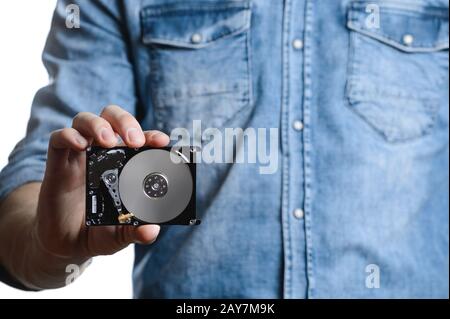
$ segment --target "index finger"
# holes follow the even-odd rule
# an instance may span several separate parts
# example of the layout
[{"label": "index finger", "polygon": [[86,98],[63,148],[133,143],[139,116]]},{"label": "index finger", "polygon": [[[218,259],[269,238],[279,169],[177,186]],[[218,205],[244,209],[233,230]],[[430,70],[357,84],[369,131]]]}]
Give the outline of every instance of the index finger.
[{"label": "index finger", "polygon": [[163,147],[168,145],[170,141],[170,139],[168,135],[160,131],[154,130],[149,130],[151,131],[146,131],[144,132],[145,140],[145,144],[146,146],[159,147]]},{"label": "index finger", "polygon": [[[170,139],[168,135],[160,131],[154,130],[148,130],[150,131],[145,131],[143,132],[145,139],[145,141],[144,146],[157,147],[157,148],[162,147],[164,147],[168,145],[170,141]],[[119,140],[118,146],[126,146],[125,142],[121,139],[119,135],[117,135],[117,136]]]}]

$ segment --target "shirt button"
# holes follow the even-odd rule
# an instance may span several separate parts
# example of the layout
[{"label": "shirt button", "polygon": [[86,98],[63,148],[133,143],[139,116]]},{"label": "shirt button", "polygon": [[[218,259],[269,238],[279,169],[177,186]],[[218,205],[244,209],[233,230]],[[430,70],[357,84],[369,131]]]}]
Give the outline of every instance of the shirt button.
[{"label": "shirt button", "polygon": [[197,33],[194,33],[191,37],[191,42],[197,44],[201,42],[202,41],[202,37],[201,34]]},{"label": "shirt button", "polygon": [[409,34],[405,34],[403,37],[403,43],[408,46],[412,45],[413,41],[414,43],[414,39],[413,35]]},{"label": "shirt button", "polygon": [[298,208],[294,210],[293,213],[294,217],[298,219],[302,219],[304,216],[304,211],[302,209]]},{"label": "shirt button", "polygon": [[304,127],[303,123],[301,121],[297,120],[293,122],[293,128],[297,131],[301,131]]},{"label": "shirt button", "polygon": [[303,48],[303,41],[299,39],[295,39],[294,41],[293,39],[292,45],[294,49],[299,50]]}]

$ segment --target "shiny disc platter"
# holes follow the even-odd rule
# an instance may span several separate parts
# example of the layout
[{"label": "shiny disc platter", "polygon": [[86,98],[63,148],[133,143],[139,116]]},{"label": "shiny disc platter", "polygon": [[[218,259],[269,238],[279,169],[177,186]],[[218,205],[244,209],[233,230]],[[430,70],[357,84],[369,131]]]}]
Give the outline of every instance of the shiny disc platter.
[{"label": "shiny disc platter", "polygon": [[133,214],[136,218],[147,223],[163,223],[172,220],[182,213],[189,203],[193,192],[193,179],[188,165],[184,162],[176,163],[172,161],[170,151],[161,149],[152,149],[138,153],[129,160],[123,168],[119,177],[119,192],[122,203],[129,212]]}]

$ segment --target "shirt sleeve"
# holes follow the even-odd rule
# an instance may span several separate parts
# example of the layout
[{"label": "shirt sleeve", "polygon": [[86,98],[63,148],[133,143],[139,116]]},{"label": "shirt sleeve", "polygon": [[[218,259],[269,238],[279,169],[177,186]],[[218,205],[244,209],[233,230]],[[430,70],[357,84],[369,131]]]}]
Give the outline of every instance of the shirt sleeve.
[{"label": "shirt sleeve", "polygon": [[[72,119],[78,112],[87,111],[99,114],[107,104],[117,104],[135,115],[136,100],[132,65],[128,53],[126,36],[123,32],[122,13],[115,1],[70,1],[58,1],[53,17],[51,28],[42,57],[49,76],[49,84],[37,92],[34,99],[25,137],[16,146],[10,155],[8,165],[0,172],[0,200],[16,188],[28,182],[41,181],[44,173],[48,142],[51,131],[70,126]],[[80,28],[66,28],[66,10],[70,4],[77,4],[80,10]]]},{"label": "shirt sleeve", "polygon": [[[49,137],[52,131],[71,126],[72,119],[78,112],[87,111],[98,114],[107,104],[117,104],[135,115],[136,102],[133,69],[129,54],[128,41],[125,32],[122,4],[117,1],[105,0],[85,1],[65,0],[58,2],[53,16],[51,28],[42,57],[46,69],[49,75],[49,84],[38,91],[33,101],[25,137],[16,145],[9,157],[8,163],[0,173],[0,202],[12,191],[23,184],[35,181],[41,181],[44,175]],[[80,28],[67,28],[66,17],[74,4],[78,6],[80,14]],[[0,268],[0,280],[6,280],[5,274]]]}]

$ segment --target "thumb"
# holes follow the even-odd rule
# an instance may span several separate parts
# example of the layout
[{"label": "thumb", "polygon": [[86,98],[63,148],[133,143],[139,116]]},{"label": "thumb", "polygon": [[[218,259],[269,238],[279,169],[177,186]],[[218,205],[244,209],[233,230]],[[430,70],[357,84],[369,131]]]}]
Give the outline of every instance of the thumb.
[{"label": "thumb", "polygon": [[146,244],[152,244],[156,239],[160,230],[160,226],[156,225],[143,225],[138,227],[128,226],[107,226],[91,227],[87,228],[87,233],[88,237],[87,242],[87,257],[93,257],[99,255],[111,255],[133,243]]},{"label": "thumb", "polygon": [[144,244],[149,244],[153,243],[156,239],[159,233],[160,229],[160,225],[143,225],[138,227],[128,226],[116,226],[115,240],[115,244],[117,245],[116,251],[120,250],[133,243]]},{"label": "thumb", "polygon": [[143,226],[135,227],[127,227],[133,229],[131,230],[132,234],[133,241],[134,243],[145,244],[150,244],[156,241],[158,235],[160,231],[160,226],[158,225],[141,225]]}]

